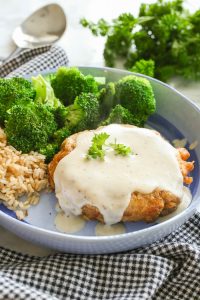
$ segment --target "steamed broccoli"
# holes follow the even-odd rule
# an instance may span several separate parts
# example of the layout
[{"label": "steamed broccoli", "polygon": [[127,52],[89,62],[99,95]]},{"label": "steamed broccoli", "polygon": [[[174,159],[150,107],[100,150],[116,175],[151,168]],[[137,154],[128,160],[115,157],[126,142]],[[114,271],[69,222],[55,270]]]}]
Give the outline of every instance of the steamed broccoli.
[{"label": "steamed broccoli", "polygon": [[[40,153],[44,155],[45,155],[46,159],[45,159],[48,164],[52,159],[54,155],[58,152],[62,143],[67,137],[71,135],[71,132],[69,128],[64,126],[65,127],[60,128],[59,124],[57,124],[59,129],[58,129],[54,132],[53,133],[50,138],[48,144],[44,144],[38,151]],[[65,109],[67,108],[63,106]]]},{"label": "steamed broccoli", "polygon": [[108,125],[113,123],[122,124],[130,124],[138,126],[142,126],[143,124],[143,122],[138,118],[132,114],[129,110],[118,104],[112,109],[107,119],[102,122],[101,125]]},{"label": "steamed broccoli", "polygon": [[95,95],[91,93],[82,93],[78,96],[77,96],[73,104],[67,107],[62,106],[58,108],[55,112],[55,119],[59,127],[60,128],[64,128],[63,127],[72,132],[72,133],[88,129],[94,128],[98,123],[100,118],[100,114],[99,103],[97,95]]},{"label": "steamed broccoli", "polygon": [[68,111],[68,112],[66,120],[66,126],[68,123],[68,125],[72,130],[72,132],[78,132],[87,129],[93,129],[98,124],[100,117],[100,113],[99,102],[97,96],[91,93],[82,93],[78,96],[77,96],[73,104],[67,107]]},{"label": "steamed broccoli", "polygon": [[58,123],[58,128],[62,128],[63,127],[68,126],[68,122],[67,118],[68,114],[68,109],[69,111],[68,107],[67,107],[63,105],[59,106],[55,111],[54,109],[54,115],[57,125]]},{"label": "steamed broccoli", "polygon": [[36,93],[35,102],[38,103],[47,105],[53,108],[56,108],[63,104],[55,97],[54,91],[49,81],[42,76],[43,75],[39,75],[36,77],[32,77],[32,82],[33,86],[35,89]]},{"label": "steamed broccoli", "polygon": [[146,79],[141,77],[137,77],[133,75],[130,75],[125,77],[118,81],[115,86],[116,91],[115,95],[116,103],[119,103],[130,111],[141,123],[145,122],[150,115],[155,112],[156,107],[156,103],[153,92],[150,82]]},{"label": "steamed broccoli", "polygon": [[65,138],[67,138],[70,134],[81,131],[86,129],[95,128],[99,121],[99,103],[97,98],[94,94],[88,93],[83,93],[76,97],[74,104],[67,107],[63,106],[59,106],[54,112],[54,117],[57,124],[58,128],[52,135],[50,139],[50,143],[40,148],[38,151],[46,156],[46,161],[49,162],[59,149],[61,145]]},{"label": "steamed broccoli", "polygon": [[44,155],[45,155],[47,163],[51,161],[53,157],[59,150],[61,145],[65,138],[67,138],[71,133],[69,129],[65,127],[64,127],[60,129],[59,129],[53,133],[50,143],[46,145],[44,145],[44,147],[39,149],[38,152]]},{"label": "steamed broccoli", "polygon": [[59,129],[55,132],[54,131],[53,138],[54,143],[56,143],[59,147],[61,144],[64,140],[66,138],[69,136],[70,136],[71,132],[69,128],[67,127],[63,127]]},{"label": "steamed broccoli", "polygon": [[28,103],[32,102],[35,97],[35,91],[30,82],[22,78],[16,78],[6,79],[0,78],[0,125],[3,125],[7,115],[7,110],[9,110],[12,106],[17,105],[25,105]]},{"label": "steamed broccoli", "polygon": [[22,151],[23,153],[27,153],[31,151],[38,151],[42,148],[45,148],[53,134],[57,129],[57,125],[54,119],[53,115],[46,106],[38,104],[31,103],[25,106],[16,105],[11,108],[8,112],[8,117],[5,123],[5,131],[7,135],[8,142],[18,150]]},{"label": "steamed broccoli", "polygon": [[84,76],[77,68],[72,68],[60,67],[57,71],[54,78],[52,79],[51,84],[54,90],[56,97],[60,99],[65,105],[69,105],[72,104],[76,97],[77,96],[79,95],[83,92],[88,93],[97,93],[98,91],[98,84],[95,80],[91,75]]},{"label": "steamed broccoli", "polygon": [[46,145],[42,148],[40,148],[38,152],[44,155],[45,155],[45,160],[48,164],[52,159],[53,157],[59,150],[59,145],[56,143],[50,143]]},{"label": "steamed broccoli", "polygon": [[115,102],[115,84],[112,82],[109,83],[105,86],[107,87],[102,88],[99,93],[99,100],[100,106],[101,116],[106,117],[107,117],[110,111],[114,106]]}]

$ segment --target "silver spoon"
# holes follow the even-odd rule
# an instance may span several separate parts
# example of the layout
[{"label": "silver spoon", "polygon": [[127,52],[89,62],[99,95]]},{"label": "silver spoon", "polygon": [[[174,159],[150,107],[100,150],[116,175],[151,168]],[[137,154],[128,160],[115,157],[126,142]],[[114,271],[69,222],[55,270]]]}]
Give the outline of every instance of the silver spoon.
[{"label": "silver spoon", "polygon": [[32,14],[20,25],[13,30],[12,38],[17,47],[9,56],[0,62],[5,63],[20,53],[24,49],[32,49],[46,45],[52,44],[59,40],[65,31],[67,24],[66,17],[62,8],[57,4],[49,4],[37,10]]}]

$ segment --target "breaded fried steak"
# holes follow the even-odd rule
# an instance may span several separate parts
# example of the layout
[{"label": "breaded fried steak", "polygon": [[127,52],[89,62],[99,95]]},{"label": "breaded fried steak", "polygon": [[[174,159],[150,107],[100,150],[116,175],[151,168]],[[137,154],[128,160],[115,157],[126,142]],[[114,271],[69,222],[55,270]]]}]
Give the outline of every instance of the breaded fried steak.
[{"label": "breaded fried steak", "polygon": [[[89,220],[98,220],[110,224],[116,223],[118,221],[142,221],[151,222],[156,220],[160,216],[166,215],[174,211],[180,203],[183,191],[183,183],[190,184],[192,181],[192,177],[188,177],[188,173],[194,169],[194,162],[186,162],[190,155],[185,148],[175,149],[156,132],[152,130],[132,126],[116,125],[110,125],[95,130],[82,132],[72,135],[63,142],[60,152],[56,155],[49,165],[49,179],[51,186],[55,189],[58,200],[61,207],[64,211],[82,215]],[[110,150],[106,154],[104,161],[96,159],[87,160],[85,151],[90,147],[92,138],[95,134],[101,132],[105,132],[109,133],[110,139],[125,143],[133,149],[133,153],[127,157],[120,156],[115,154]],[[131,188],[133,185],[134,189],[125,196],[124,192],[125,187]],[[72,164],[76,169],[72,175]],[[97,188],[95,192],[96,187],[101,190],[99,195]],[[123,179],[127,175],[126,183]],[[66,196],[66,203],[62,201]],[[99,198],[102,194],[105,197]],[[75,149],[80,152],[75,153]],[[116,180],[115,177],[121,177]],[[130,195],[126,203],[128,195]],[[130,183],[127,182],[130,178]]]}]

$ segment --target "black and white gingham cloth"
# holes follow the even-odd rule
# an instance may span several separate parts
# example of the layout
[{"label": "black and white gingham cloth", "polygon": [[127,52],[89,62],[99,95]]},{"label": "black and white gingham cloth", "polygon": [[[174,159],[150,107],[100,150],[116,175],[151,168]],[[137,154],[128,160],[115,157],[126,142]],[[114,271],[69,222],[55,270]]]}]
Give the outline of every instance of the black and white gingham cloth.
[{"label": "black and white gingham cloth", "polygon": [[77,255],[60,253],[44,257],[39,257],[24,255],[9,250],[4,248],[0,248],[0,299],[3,300],[52,300],[56,299],[97,300],[163,300],[196,300],[200,299],[200,214],[196,213],[192,218],[183,225],[178,230],[162,240],[142,249],[142,248],[124,253],[104,255]]},{"label": "black and white gingham cloth", "polygon": [[[63,300],[67,299],[82,300],[191,300],[200,300],[200,214],[196,212],[193,217],[174,232],[167,237],[147,247],[123,253],[104,255],[77,255],[60,253],[44,257],[39,257],[24,255],[4,248],[0,248],[0,300]],[[21,75],[56,67],[60,65],[67,65],[68,60],[64,51],[56,46],[51,47],[45,47],[35,50],[27,50],[18,57],[6,64],[5,68],[0,68],[0,76],[6,76]]]},{"label": "black and white gingham cloth", "polygon": [[59,66],[63,66],[68,64],[68,59],[64,50],[57,46],[45,46],[36,49],[26,50],[21,51],[19,55],[9,61],[1,66],[0,64],[0,77],[4,77],[21,76],[26,74],[30,74],[36,72],[40,72],[58,67]]}]

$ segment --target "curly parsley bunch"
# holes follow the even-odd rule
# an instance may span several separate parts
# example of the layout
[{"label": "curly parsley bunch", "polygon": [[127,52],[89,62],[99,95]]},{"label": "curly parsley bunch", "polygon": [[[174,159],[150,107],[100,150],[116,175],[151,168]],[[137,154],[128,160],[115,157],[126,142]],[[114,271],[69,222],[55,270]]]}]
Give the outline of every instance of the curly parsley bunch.
[{"label": "curly parsley bunch", "polygon": [[125,67],[133,71],[155,77],[164,81],[169,80],[172,76],[179,75],[189,79],[200,79],[200,10],[196,11],[193,15],[183,8],[183,0],[174,0],[172,1],[160,0],[153,4],[142,4],[137,19],[129,13],[122,14],[110,24],[103,19],[100,19],[97,24],[90,22],[85,19],[81,19],[81,24],[85,27],[89,28],[94,35],[106,37],[104,52],[104,56],[106,65],[111,67],[115,66],[116,60],[120,58],[125,60]]}]

